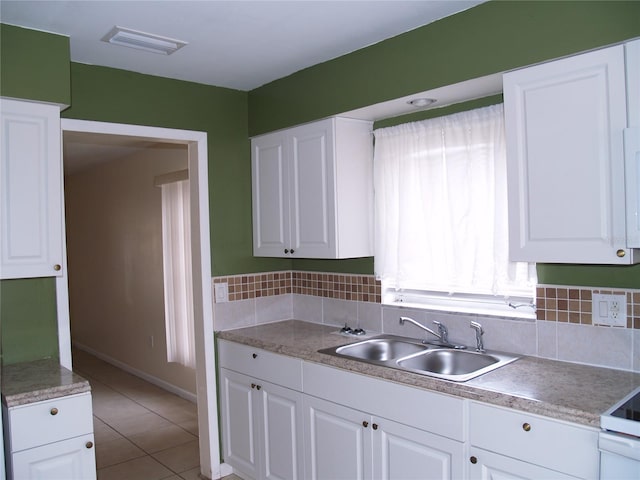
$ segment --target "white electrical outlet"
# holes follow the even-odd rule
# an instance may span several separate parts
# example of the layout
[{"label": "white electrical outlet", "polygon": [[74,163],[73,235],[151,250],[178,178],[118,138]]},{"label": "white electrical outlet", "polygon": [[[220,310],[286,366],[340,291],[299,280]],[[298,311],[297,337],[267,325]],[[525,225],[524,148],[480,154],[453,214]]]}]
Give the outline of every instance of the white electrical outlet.
[{"label": "white electrical outlet", "polygon": [[592,320],[595,325],[606,325],[611,326],[626,327],[627,321],[627,314],[626,295],[622,294],[593,294],[592,299]]},{"label": "white electrical outlet", "polygon": [[221,303],[228,302],[228,282],[218,283],[214,284],[214,288],[215,300],[216,303]]}]

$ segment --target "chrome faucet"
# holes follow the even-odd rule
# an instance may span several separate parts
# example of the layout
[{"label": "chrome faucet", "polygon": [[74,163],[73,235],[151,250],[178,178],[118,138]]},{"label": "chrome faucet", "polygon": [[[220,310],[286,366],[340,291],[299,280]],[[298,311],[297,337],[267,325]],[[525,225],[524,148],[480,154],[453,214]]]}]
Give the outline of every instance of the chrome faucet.
[{"label": "chrome faucet", "polygon": [[485,350],[483,344],[483,340],[482,338],[484,331],[481,324],[472,320],[470,323],[470,328],[474,329],[476,337],[476,351],[484,354]]},{"label": "chrome faucet", "polygon": [[[438,327],[438,332],[435,331],[408,317],[401,317],[399,322],[402,326],[406,322],[412,323],[412,324],[436,337],[439,341],[434,344],[450,348],[461,349],[465,349],[466,347],[462,345],[456,345],[449,342],[448,337],[448,331],[445,325],[440,322],[436,321],[432,322]],[[424,339],[423,343],[433,343]]]}]

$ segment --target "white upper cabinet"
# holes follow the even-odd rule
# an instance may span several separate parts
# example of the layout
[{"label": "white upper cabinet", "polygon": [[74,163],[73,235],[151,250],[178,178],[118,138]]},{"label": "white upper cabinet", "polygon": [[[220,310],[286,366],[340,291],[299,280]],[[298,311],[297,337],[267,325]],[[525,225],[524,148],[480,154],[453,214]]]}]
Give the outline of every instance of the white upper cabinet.
[{"label": "white upper cabinet", "polygon": [[627,101],[628,127],[624,133],[625,155],[625,170],[627,201],[626,205],[627,223],[627,245],[631,248],[640,248],[640,39],[625,44],[627,80]]},{"label": "white upper cabinet", "polygon": [[5,279],[61,276],[63,260],[62,237],[62,220],[63,216],[61,150],[60,111],[58,106],[5,99],[1,99],[0,219],[0,252],[0,278]]},{"label": "white upper cabinet", "polygon": [[372,255],[373,190],[372,172],[373,152],[371,122],[335,117],[252,138],[253,235],[255,256],[306,258],[352,258]]},{"label": "white upper cabinet", "polygon": [[504,92],[509,194],[510,258],[515,261],[594,264],[627,264],[640,261],[640,252],[630,249],[635,245],[627,241],[626,211],[629,199],[625,197],[625,151],[623,133],[627,125],[627,96],[625,62],[625,46],[619,45],[514,71],[504,75]]}]

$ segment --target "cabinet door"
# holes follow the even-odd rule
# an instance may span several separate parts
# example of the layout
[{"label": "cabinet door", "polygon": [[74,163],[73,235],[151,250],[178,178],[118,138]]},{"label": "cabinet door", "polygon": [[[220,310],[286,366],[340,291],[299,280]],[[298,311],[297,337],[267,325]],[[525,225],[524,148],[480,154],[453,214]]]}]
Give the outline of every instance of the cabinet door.
[{"label": "cabinet door", "polygon": [[0,252],[0,279],[16,278],[62,276],[62,185],[59,106],[32,103],[2,99],[0,103],[1,109],[0,211]]},{"label": "cabinet door", "polygon": [[362,412],[348,408],[310,396],[304,396],[305,452],[305,480],[359,480],[372,478],[371,439],[370,417]]},{"label": "cabinet door", "polygon": [[289,167],[285,144],[285,135],[282,131],[251,139],[252,151],[253,230],[254,256],[273,256],[280,257],[285,255],[285,250],[289,251],[291,247],[290,237],[289,188]]},{"label": "cabinet door", "polygon": [[260,413],[261,441],[263,459],[260,478],[272,480],[289,480],[304,479],[302,444],[303,446],[302,394],[288,389],[257,380],[260,390],[256,390],[256,399]]},{"label": "cabinet door", "polygon": [[94,439],[92,434],[81,436],[14,453],[11,457],[10,478],[25,480],[88,480],[96,478],[95,457]]},{"label": "cabinet door", "polygon": [[330,258],[336,256],[336,241],[334,149],[334,140],[333,119],[322,121],[296,127],[290,131],[289,142],[291,154],[290,166],[291,224],[291,245],[295,252],[293,256],[309,258]]},{"label": "cabinet door", "polygon": [[631,248],[640,248],[640,127],[624,129],[625,157],[626,206],[627,246]]},{"label": "cabinet door", "polygon": [[539,466],[490,452],[482,449],[470,448],[469,471],[469,480],[568,480],[578,478]]},{"label": "cabinet door", "polygon": [[624,166],[622,132],[626,125],[625,64],[623,45],[608,48],[504,74],[505,126],[506,130],[509,196],[510,258],[521,261],[571,263],[630,263],[632,255],[626,250],[625,217]]},{"label": "cabinet door", "polygon": [[384,419],[374,418],[372,426],[373,432],[373,458],[374,478],[384,480],[402,479],[407,480],[446,480],[459,479],[463,477],[463,444],[455,441]]},{"label": "cabinet door", "polygon": [[258,442],[257,433],[258,425],[252,399],[255,386],[250,377],[221,369],[221,375],[222,439],[224,460],[233,467],[253,478],[257,478],[258,468]]}]

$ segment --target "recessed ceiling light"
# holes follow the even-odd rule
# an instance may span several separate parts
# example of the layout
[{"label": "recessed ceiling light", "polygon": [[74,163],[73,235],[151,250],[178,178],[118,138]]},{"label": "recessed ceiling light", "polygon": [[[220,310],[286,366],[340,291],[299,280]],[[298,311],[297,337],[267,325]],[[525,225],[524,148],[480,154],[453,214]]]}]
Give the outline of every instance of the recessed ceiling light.
[{"label": "recessed ceiling light", "polygon": [[407,103],[415,107],[426,107],[431,105],[435,103],[437,100],[432,98],[414,98],[416,99],[409,100]]},{"label": "recessed ceiling light", "polygon": [[188,44],[188,42],[160,36],[117,26],[116,26],[100,40],[116,45],[129,47],[160,54],[169,55]]}]

